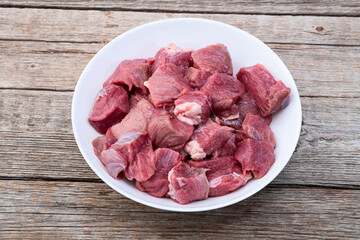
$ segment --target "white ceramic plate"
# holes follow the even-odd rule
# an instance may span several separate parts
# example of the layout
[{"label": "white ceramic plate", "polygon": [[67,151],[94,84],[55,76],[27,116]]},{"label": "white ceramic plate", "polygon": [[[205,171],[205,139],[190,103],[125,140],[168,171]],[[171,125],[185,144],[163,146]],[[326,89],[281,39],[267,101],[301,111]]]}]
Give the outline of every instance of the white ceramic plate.
[{"label": "white ceramic plate", "polygon": [[[301,125],[301,103],[296,85],[288,69],[278,56],[260,40],[244,31],[229,25],[219,22],[204,19],[188,18],[179,18],[153,22],[135,28],[115,38],[99,51],[88,64],[81,75],[75,90],[72,105],[72,122],[74,134],[79,148],[86,161],[93,170],[104,182],[123,195],[137,202],[153,207],[166,210],[187,212],[211,210],[230,205],[247,198],[262,189],[278,175],[288,162],[294,151],[299,137]],[[198,49],[211,44],[221,43],[227,46],[231,54],[235,75],[240,67],[251,66],[257,63],[263,64],[272,74],[276,80],[282,80],[291,90],[289,106],[275,115],[271,124],[276,139],[277,145],[275,152],[276,159],[269,171],[263,178],[250,181],[243,187],[227,195],[183,205],[178,204],[170,199],[153,197],[136,189],[134,184],[126,180],[116,180],[109,176],[105,168],[95,155],[92,148],[92,140],[99,135],[90,125],[87,119],[95,101],[97,93],[102,87],[103,82],[111,75],[119,63],[125,59],[146,58],[154,56],[159,49],[173,42],[180,47]]]}]

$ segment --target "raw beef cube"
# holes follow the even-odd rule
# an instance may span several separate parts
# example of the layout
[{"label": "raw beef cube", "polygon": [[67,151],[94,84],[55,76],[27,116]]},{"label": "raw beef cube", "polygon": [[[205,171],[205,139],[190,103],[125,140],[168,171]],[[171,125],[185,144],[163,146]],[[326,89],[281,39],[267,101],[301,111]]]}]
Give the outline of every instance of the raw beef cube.
[{"label": "raw beef cube", "polygon": [[155,150],[156,165],[156,169],[154,175],[147,180],[142,182],[136,182],[136,185],[139,190],[146,192],[151,195],[157,197],[164,197],[169,190],[168,185],[169,187],[168,175],[169,171],[182,160],[182,158],[179,153],[173,150],[166,148],[159,148]]},{"label": "raw beef cube", "polygon": [[127,132],[135,131],[146,132],[147,127],[150,120],[155,110],[154,106],[148,101],[145,99],[143,99],[138,102],[136,106],[130,110],[130,111],[121,122],[113,126],[107,131],[106,135],[115,137],[117,139],[123,134]]},{"label": "raw beef cube", "polygon": [[190,125],[197,125],[201,123],[206,121],[209,117],[211,109],[210,104],[207,97],[203,92],[186,90],[175,102],[175,106],[174,113],[179,120]]},{"label": "raw beef cube", "polygon": [[193,51],[192,49],[182,49],[172,43],[170,43],[167,47],[163,48],[160,49],[157,53],[155,57],[155,60],[152,65],[151,68],[152,73],[154,73],[159,66],[165,64],[170,63],[175,65],[179,67],[179,68],[182,73],[185,73],[192,61],[191,56],[191,55]]},{"label": "raw beef cube", "polygon": [[205,83],[209,76],[213,75],[209,72],[203,71],[204,70],[197,69],[193,67],[189,67],[185,75],[185,78],[186,80],[192,88],[200,89]]},{"label": "raw beef cube", "polygon": [[[242,120],[243,122],[247,113],[251,113],[254,115],[262,116],[261,115],[259,109],[256,104],[255,100],[251,96],[250,94],[246,92],[246,93],[242,95],[240,100],[237,103],[239,111],[239,117],[242,123]],[[272,119],[271,115],[264,117],[264,122],[269,126],[272,120]]]},{"label": "raw beef cube", "polygon": [[129,105],[130,109],[134,108],[137,104],[139,102],[143,99],[144,99],[148,100],[148,96],[143,94],[141,91],[139,91],[135,90],[133,94],[129,94]]},{"label": "raw beef cube", "polygon": [[128,132],[122,135],[109,149],[102,151],[101,157],[106,164],[106,167],[110,175],[114,178],[119,178],[119,174],[124,171],[126,177],[130,180],[136,179],[138,181],[145,181],[153,175],[155,171],[155,166],[156,162],[155,155],[152,148],[151,142],[147,135],[141,132],[134,131],[132,132]]},{"label": "raw beef cube", "polygon": [[183,148],[184,144],[189,140],[194,130],[193,126],[187,124],[182,122],[176,118],[169,115],[169,113],[165,110],[158,110],[154,115],[149,123],[148,128],[148,132],[149,136],[152,141],[154,146],[158,148],[170,148],[175,150],[179,150]]},{"label": "raw beef cube", "polygon": [[134,60],[125,60],[119,64],[114,72],[104,84],[106,86],[112,84],[118,84],[116,85],[122,84],[127,86],[130,92],[134,86],[135,87],[141,89],[144,93],[148,93],[148,89],[144,86],[144,82],[147,81],[150,76],[150,63],[145,59],[136,59]]},{"label": "raw beef cube", "polygon": [[238,148],[235,154],[235,159],[241,164],[243,173],[244,174],[249,171],[253,174],[254,178],[262,178],[268,171],[274,162],[275,160],[274,149],[272,145],[264,141],[260,141],[253,139],[246,139],[238,144]]},{"label": "raw beef cube", "polygon": [[240,166],[234,158],[233,156],[222,157],[214,158],[207,160],[193,161],[195,160],[188,161],[189,166],[197,168],[202,168],[207,169],[206,174],[209,184],[210,189],[209,193],[209,197],[222,196],[231,192],[246,184],[252,177],[250,172],[243,174]]},{"label": "raw beef cube", "polygon": [[242,125],[242,132],[245,134],[246,138],[250,138],[258,140],[267,142],[273,146],[275,149],[276,145],[274,135],[271,129],[264,121],[261,117],[248,113],[246,116],[244,121]]},{"label": "raw beef cube", "polygon": [[95,130],[102,134],[105,134],[108,128],[114,124],[120,122],[122,119],[129,111],[128,95],[126,91],[120,86],[113,85],[109,85],[102,89],[98,94],[96,101],[88,119],[90,124],[92,125]]},{"label": "raw beef cube", "polygon": [[244,85],[238,80],[229,75],[221,73],[216,73],[209,77],[206,83],[201,90],[208,96],[211,102],[214,111],[222,111],[230,108],[235,102],[245,91]]},{"label": "raw beef cube", "polygon": [[170,64],[163,64],[157,68],[157,69],[154,73],[145,84],[148,88],[150,93],[151,100],[156,107],[161,106],[167,104],[172,104],[175,99],[180,95],[182,91],[189,88],[189,87],[180,69],[176,65]]},{"label": "raw beef cube", "polygon": [[194,168],[183,162],[179,162],[174,168],[172,168],[168,175],[169,185],[169,190],[168,194],[172,199],[181,204],[186,204],[198,200],[203,200],[208,198],[209,190],[209,183],[205,174],[207,169],[201,168]]},{"label": "raw beef cube", "polygon": [[232,130],[234,129],[228,127],[219,125],[215,123],[209,119],[207,122],[199,126],[194,132],[192,136],[190,141],[186,144],[184,150],[189,154],[190,154],[192,159],[202,159],[211,154],[215,151],[221,148],[229,139],[232,135]]},{"label": "raw beef cube", "polygon": [[233,156],[235,153],[237,149],[236,144],[236,138],[235,134],[232,134],[230,138],[225,142],[223,146],[213,152],[213,157],[229,156]]},{"label": "raw beef cube", "polygon": [[192,56],[195,68],[208,72],[212,74],[217,73],[223,73],[231,75],[233,74],[233,70],[231,57],[227,47],[222,44],[214,44],[216,45],[211,45],[204,48],[198,50],[193,53]]},{"label": "raw beef cube", "polygon": [[107,150],[115,141],[116,143],[116,139],[113,137],[103,136],[101,136],[96,138],[92,141],[93,149],[93,150],[95,154],[101,162],[105,165],[106,165],[106,162],[103,161],[101,157],[101,153],[103,150]]},{"label": "raw beef cube", "polygon": [[276,81],[270,73],[266,69],[263,65],[259,64],[249,67],[241,68],[237,74],[237,78],[245,85],[247,90],[254,98],[256,103],[260,110],[261,115],[264,117],[274,113],[288,105],[289,101],[287,98],[291,90],[291,89],[286,87],[281,81]]}]

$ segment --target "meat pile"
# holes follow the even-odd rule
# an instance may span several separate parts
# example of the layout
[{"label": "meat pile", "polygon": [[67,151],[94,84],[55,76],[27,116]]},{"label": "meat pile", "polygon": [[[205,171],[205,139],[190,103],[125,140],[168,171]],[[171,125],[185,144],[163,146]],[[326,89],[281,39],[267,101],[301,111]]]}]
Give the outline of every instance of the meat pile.
[{"label": "meat pile", "polygon": [[170,43],[167,47],[160,49],[154,58],[129,60],[122,61],[115,71],[103,85],[103,89],[98,94],[95,104],[88,120],[95,130],[104,135],[93,140],[93,148],[96,155],[106,167],[109,174],[116,179],[122,179],[124,175],[129,180],[134,180],[138,189],[156,197],[168,197],[183,205],[195,201],[228,194],[246,184],[252,178],[262,178],[275,161],[274,149],[276,145],[274,135],[269,126],[272,119],[271,115],[288,105],[290,89],[280,81],[276,81],[263,65],[259,64],[253,66],[241,68],[234,79],[232,61],[227,47],[221,44],[211,45],[196,51],[189,49],[182,49]]}]

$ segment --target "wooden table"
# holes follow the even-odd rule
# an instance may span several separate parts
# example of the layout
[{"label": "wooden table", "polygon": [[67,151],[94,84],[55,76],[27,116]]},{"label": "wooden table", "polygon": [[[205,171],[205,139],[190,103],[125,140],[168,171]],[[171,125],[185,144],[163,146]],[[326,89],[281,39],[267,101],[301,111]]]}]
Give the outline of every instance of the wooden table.
[{"label": "wooden table", "polygon": [[[25,239],[83,238],[87,239],[128,238],[150,239],[175,238],[200,239],[262,238],[273,239],[312,239],[316,238],[337,239],[359,239],[360,229],[360,6],[359,0],[339,1],[308,1],[292,3],[283,0],[265,1],[218,1],[212,0],[200,3],[188,0],[166,1],[73,1],[12,1],[0,0],[0,174],[0,239],[20,238]],[[225,208],[207,212],[191,213],[178,213],[163,211],[144,206],[123,197],[100,180],[87,165],[77,147],[72,133],[70,110],[73,91],[79,76],[88,62],[101,47],[116,36],[138,25],[160,19],[175,17],[198,17],[218,20],[243,29],[263,40],[282,58],[294,76],[301,96],[303,112],[303,126],[296,152],[282,173],[267,187],[249,199]]]}]

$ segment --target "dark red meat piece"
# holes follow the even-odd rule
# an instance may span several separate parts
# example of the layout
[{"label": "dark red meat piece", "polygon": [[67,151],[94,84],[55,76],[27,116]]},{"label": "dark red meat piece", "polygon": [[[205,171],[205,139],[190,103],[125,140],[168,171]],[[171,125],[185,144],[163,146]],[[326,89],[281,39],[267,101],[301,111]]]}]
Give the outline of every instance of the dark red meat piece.
[{"label": "dark red meat piece", "polygon": [[116,138],[115,138],[111,136],[110,137],[106,136],[99,136],[92,141],[93,149],[94,153],[103,164],[106,165],[106,162],[103,161],[101,157],[101,153],[103,150],[107,150],[115,141],[116,143]]},{"label": "dark red meat piece", "polygon": [[154,146],[158,148],[170,148],[175,150],[179,150],[183,148],[184,144],[189,140],[194,130],[193,126],[187,124],[182,122],[176,118],[169,115],[169,113],[165,110],[158,110],[154,115],[149,123],[148,128],[148,133],[152,141]]},{"label": "dark red meat piece", "polygon": [[231,108],[231,107],[241,95],[245,92],[245,88],[243,84],[238,80],[229,75],[221,73],[216,73],[209,77],[206,83],[201,90],[207,95],[210,100],[212,105],[212,109],[215,111],[222,111]]},{"label": "dark red meat piece", "polygon": [[138,181],[145,181],[151,177],[154,174],[156,161],[151,142],[147,135],[141,132],[132,131],[134,132],[128,132],[122,135],[109,149],[102,151],[101,157],[106,164],[106,167],[110,175],[114,178],[119,178],[119,174],[124,171],[126,177],[130,180],[136,179]]},{"label": "dark red meat piece", "polygon": [[[240,100],[237,103],[239,111],[239,118],[241,121],[242,122],[244,120],[247,113],[251,113],[254,115],[262,116],[261,115],[259,109],[256,104],[255,100],[253,98],[250,94],[246,92],[242,95]],[[263,118],[265,123],[269,126],[272,120],[272,116],[270,115]]]},{"label": "dark red meat piece", "polygon": [[102,89],[98,94],[96,101],[88,119],[93,128],[101,134],[105,134],[108,128],[117,123],[121,121],[122,119],[129,111],[128,95],[126,91],[120,86],[113,85],[109,85]]},{"label": "dark red meat piece", "polygon": [[264,121],[261,117],[248,113],[246,116],[244,121],[242,125],[242,131],[246,138],[250,138],[258,140],[267,142],[273,146],[275,149],[276,145],[276,142],[274,136],[274,135],[271,129]]},{"label": "dark red meat piece", "polygon": [[202,168],[194,168],[183,162],[179,162],[175,167],[171,169],[168,176],[169,184],[169,190],[168,194],[172,199],[181,204],[186,204],[198,200],[203,200],[208,198],[209,190],[209,184],[206,175],[205,176],[206,169]]},{"label": "dark red meat piece", "polygon": [[122,84],[128,86],[130,92],[134,86],[135,87],[141,89],[145,93],[149,92],[145,86],[144,87],[144,82],[149,78],[150,74],[150,63],[145,59],[136,59],[134,60],[126,60],[120,63],[113,74],[109,78],[104,84],[103,87],[107,86],[111,84]]},{"label": "dark red meat piece", "polygon": [[199,126],[194,132],[192,136],[190,141],[186,144],[184,150],[189,154],[190,154],[193,159],[202,159],[211,154],[215,151],[221,148],[229,139],[232,135],[232,130],[234,129],[224,126],[222,126],[213,122],[210,118],[207,122]]},{"label": "dark red meat piece", "polygon": [[208,72],[212,74],[217,73],[223,73],[231,75],[233,74],[233,70],[231,57],[227,47],[222,44],[217,44],[213,45],[210,45],[206,47],[193,52],[192,56],[194,64],[194,67],[203,71]]},{"label": "dark red meat piece", "polygon": [[268,171],[274,162],[275,160],[274,149],[272,145],[264,141],[260,141],[253,139],[246,139],[238,144],[238,148],[235,154],[235,159],[241,164],[243,173],[244,174],[249,171],[253,174],[254,178],[262,178]]},{"label": "dark red meat piece", "polygon": [[177,152],[173,150],[166,148],[159,148],[155,150],[156,165],[156,169],[154,175],[147,180],[142,182],[136,182],[136,185],[139,190],[144,191],[153,196],[157,197],[161,197],[165,196],[169,189],[168,173],[174,166],[182,160],[181,155]]},{"label": "dark red meat piece", "polygon": [[232,134],[230,138],[225,142],[223,146],[213,152],[212,156],[214,157],[229,156],[233,156],[235,153],[237,149],[236,144],[236,135],[234,134]]},{"label": "dark red meat piece", "polygon": [[237,77],[246,87],[247,91],[251,94],[260,110],[261,115],[265,117],[276,112],[281,109],[287,106],[289,101],[287,98],[291,90],[291,89],[287,87],[280,81],[275,81],[274,77],[270,74],[264,66],[260,64],[249,67],[241,68],[238,73]]},{"label": "dark red meat piece", "polygon": [[212,74],[209,72],[204,71],[199,69],[193,68],[195,67],[189,67],[185,75],[185,78],[186,80],[192,88],[199,89],[204,85],[206,81]]},{"label": "dark red meat piece", "polygon": [[138,102],[136,106],[130,110],[130,111],[121,122],[115,125],[110,128],[109,129],[106,134],[109,136],[113,136],[117,139],[123,134],[127,132],[135,131],[146,132],[147,127],[150,120],[155,110],[154,106],[148,101],[145,99],[143,99]]},{"label": "dark red meat piece", "polygon": [[156,107],[161,106],[167,104],[172,104],[175,99],[180,96],[183,90],[190,88],[186,81],[180,69],[176,65],[170,64],[164,64],[158,67],[154,73],[145,84],[148,88],[150,92],[150,96],[151,100]]},{"label": "dark red meat piece", "polygon": [[160,49],[157,53],[155,57],[155,61],[153,63],[151,67],[151,72],[154,73],[158,67],[164,64],[170,63],[175,65],[179,67],[180,71],[184,74],[189,67],[189,66],[192,60],[191,55],[193,51],[192,49],[182,49],[172,43],[170,43],[167,47],[163,48]]},{"label": "dark red meat piece", "polygon": [[246,184],[252,177],[250,172],[243,174],[242,170],[239,164],[235,160],[233,156],[222,157],[214,158],[207,160],[193,161],[195,160],[188,161],[189,166],[197,168],[202,168],[207,169],[206,174],[209,184],[210,189],[209,193],[209,197],[222,196],[231,192]]},{"label": "dark red meat piece", "polygon": [[183,94],[175,101],[175,106],[174,113],[179,120],[190,125],[197,125],[201,123],[206,121],[209,117],[211,109],[210,104],[207,97],[203,92],[195,91],[185,90]]}]

